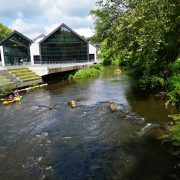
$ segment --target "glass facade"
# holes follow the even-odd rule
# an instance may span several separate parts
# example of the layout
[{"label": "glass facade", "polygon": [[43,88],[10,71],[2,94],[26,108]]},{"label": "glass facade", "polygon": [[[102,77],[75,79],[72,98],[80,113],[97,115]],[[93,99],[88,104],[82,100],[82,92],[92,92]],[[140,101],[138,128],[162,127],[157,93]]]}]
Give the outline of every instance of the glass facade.
[{"label": "glass facade", "polygon": [[62,26],[55,32],[42,42],[40,46],[41,50],[41,55],[42,63],[44,62],[46,63],[47,62],[51,63],[63,61],[79,61],[88,60],[88,44],[87,42],[83,40],[67,28]]},{"label": "glass facade", "polygon": [[30,43],[28,40],[16,33],[15,33],[8,39],[3,42],[3,47],[4,55],[5,65],[19,65],[23,64],[31,62],[30,61],[30,51],[29,47]]}]

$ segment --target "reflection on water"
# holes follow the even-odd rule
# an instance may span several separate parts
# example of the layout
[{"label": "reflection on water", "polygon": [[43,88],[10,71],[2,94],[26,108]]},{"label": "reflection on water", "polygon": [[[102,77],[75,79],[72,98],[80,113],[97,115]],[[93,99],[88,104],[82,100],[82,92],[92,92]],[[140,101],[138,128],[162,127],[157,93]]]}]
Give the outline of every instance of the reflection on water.
[{"label": "reflection on water", "polygon": [[166,122],[170,120],[168,117],[169,114],[175,114],[177,113],[177,109],[171,105],[167,107],[165,107],[165,103],[167,103],[163,100],[159,100],[161,99],[158,97],[157,98],[155,93],[145,92],[141,91],[135,84],[134,86],[134,82],[132,82],[132,86],[126,91],[127,98],[133,112],[135,112],[141,115],[146,118],[147,121],[157,123],[164,124],[164,122]]},{"label": "reflection on water", "polygon": [[[70,82],[66,81],[50,85],[44,88],[35,90],[24,95],[24,101],[4,107],[0,106],[0,113],[0,179],[4,180],[9,179],[68,179],[103,179],[142,180],[146,179],[153,180],[157,179],[164,180],[171,178],[172,167],[177,162],[154,137],[152,131],[145,131],[155,125],[162,126],[164,120],[167,121],[166,114],[170,113],[169,110],[165,110],[162,102],[150,97],[142,99],[135,95],[131,87],[131,83],[125,74],[118,76],[114,76],[112,69],[106,69],[100,78],[91,78],[74,82]],[[117,103],[119,108],[116,112],[111,112],[109,108],[109,101]],[[69,100],[76,100],[78,105],[76,109],[71,109],[67,104]],[[55,108],[50,108],[54,105]],[[151,122],[151,125],[146,124]]]}]

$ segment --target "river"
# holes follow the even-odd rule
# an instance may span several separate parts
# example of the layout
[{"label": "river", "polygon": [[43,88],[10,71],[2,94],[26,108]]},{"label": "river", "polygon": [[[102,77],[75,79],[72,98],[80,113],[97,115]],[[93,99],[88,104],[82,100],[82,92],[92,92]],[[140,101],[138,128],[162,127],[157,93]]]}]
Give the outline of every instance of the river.
[{"label": "river", "polygon": [[[44,179],[75,180],[87,179],[108,180],[112,179],[123,180],[169,180],[174,179],[178,176],[174,174],[174,168],[177,162],[176,158],[172,156],[167,147],[160,142],[157,138],[162,132],[166,122],[170,121],[167,116],[177,111],[171,107],[165,109],[164,102],[152,95],[143,93],[138,89],[134,87],[131,79],[124,73],[120,75],[115,75],[112,68],[106,68],[99,77],[88,78],[75,81],[69,81],[65,80],[57,83],[51,84],[43,88],[33,90],[23,94],[23,101],[6,106],[0,105],[0,180],[35,180]],[[110,111],[108,102],[114,102],[118,104],[118,110],[114,112]],[[77,100],[77,108],[72,109],[67,105],[70,100]]]}]

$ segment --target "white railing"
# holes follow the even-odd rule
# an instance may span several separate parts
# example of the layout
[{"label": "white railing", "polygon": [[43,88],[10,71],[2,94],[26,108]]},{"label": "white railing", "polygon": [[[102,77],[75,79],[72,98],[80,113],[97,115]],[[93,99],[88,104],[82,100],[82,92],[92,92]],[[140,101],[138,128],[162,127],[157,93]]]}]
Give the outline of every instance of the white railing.
[{"label": "white railing", "polygon": [[35,61],[34,64],[66,64],[81,63],[85,63],[92,62],[95,60],[75,60],[71,61]]}]

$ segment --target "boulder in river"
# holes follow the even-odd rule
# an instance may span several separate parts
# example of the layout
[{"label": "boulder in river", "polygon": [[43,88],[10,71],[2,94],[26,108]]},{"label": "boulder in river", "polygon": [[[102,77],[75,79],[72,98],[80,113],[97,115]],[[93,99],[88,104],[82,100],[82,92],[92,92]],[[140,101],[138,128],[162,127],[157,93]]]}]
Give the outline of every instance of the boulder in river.
[{"label": "boulder in river", "polygon": [[114,112],[115,111],[119,108],[118,107],[116,103],[112,102],[109,103],[110,110]]},{"label": "boulder in river", "polygon": [[76,101],[72,100],[68,102],[68,105],[72,108],[76,108],[77,106],[77,105]]},{"label": "boulder in river", "polygon": [[56,107],[58,106],[54,105],[50,105],[49,108],[49,110],[56,110]]}]

